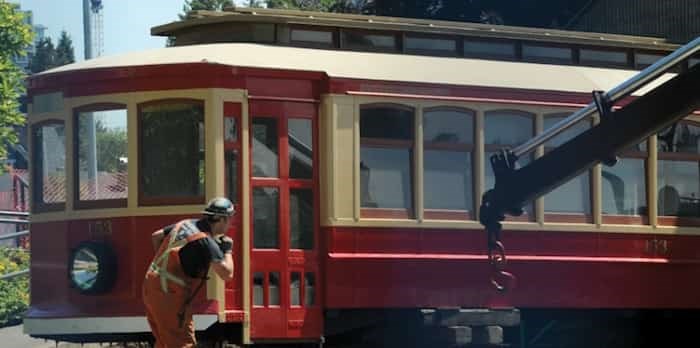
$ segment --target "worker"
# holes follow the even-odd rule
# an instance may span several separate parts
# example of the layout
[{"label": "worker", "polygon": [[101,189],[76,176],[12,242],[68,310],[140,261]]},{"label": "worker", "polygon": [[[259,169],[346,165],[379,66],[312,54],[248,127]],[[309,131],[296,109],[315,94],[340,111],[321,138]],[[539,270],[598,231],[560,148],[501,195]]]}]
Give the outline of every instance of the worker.
[{"label": "worker", "polygon": [[155,256],[146,273],[142,289],[142,295],[146,310],[148,322],[156,341],[156,347],[178,348],[183,347],[196,347],[196,341],[190,303],[204,284],[210,266],[217,275],[226,281],[233,277],[233,267],[232,254],[233,240],[225,235],[229,227],[230,221],[235,212],[233,204],[227,198],[215,198],[209,202],[202,212],[203,217],[199,219],[185,219],[151,234]]}]

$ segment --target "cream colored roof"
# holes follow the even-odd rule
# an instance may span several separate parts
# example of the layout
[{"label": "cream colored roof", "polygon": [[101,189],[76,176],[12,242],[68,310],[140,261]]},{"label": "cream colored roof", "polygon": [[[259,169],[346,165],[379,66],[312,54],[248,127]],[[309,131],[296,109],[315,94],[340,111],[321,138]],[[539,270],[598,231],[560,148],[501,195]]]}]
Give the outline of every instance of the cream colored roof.
[{"label": "cream colored roof", "polygon": [[[325,72],[329,77],[443,84],[560,91],[589,93],[593,90],[609,90],[633,75],[636,71],[575,66],[566,66],[489,60],[439,57],[313,49],[242,43],[222,43],[164,48],[104,57],[76,63],[47,71],[41,74],[46,74],[86,69],[137,66],[145,65],[207,62],[232,66]],[[672,78],[672,74],[666,74],[657,83]]]}]

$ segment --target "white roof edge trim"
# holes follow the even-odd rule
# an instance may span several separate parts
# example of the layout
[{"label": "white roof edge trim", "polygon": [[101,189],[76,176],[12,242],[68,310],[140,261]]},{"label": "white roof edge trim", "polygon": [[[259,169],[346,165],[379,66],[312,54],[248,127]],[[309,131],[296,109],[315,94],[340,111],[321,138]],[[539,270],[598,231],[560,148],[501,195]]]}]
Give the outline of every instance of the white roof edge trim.
[{"label": "white roof edge trim", "polygon": [[[162,48],[103,57],[71,64],[43,72],[38,76],[81,70],[171,64],[204,63],[241,67],[321,72],[331,77],[400,82],[407,82],[536,90],[588,93],[594,90],[609,90],[637,73],[632,70],[612,69],[578,66],[529,63],[461,58],[454,58],[315,49],[244,43],[223,43]],[[634,94],[639,96],[654,86],[671,78],[675,74],[666,74],[651,86]]]}]

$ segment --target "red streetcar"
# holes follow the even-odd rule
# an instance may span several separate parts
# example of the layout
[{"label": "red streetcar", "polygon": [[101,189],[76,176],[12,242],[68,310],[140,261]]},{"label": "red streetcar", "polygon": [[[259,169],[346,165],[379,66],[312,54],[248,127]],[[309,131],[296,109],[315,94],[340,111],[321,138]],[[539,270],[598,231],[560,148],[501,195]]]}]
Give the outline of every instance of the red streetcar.
[{"label": "red streetcar", "polygon": [[[396,323],[431,323],[448,327],[515,327],[531,313],[595,313],[599,311],[700,308],[700,285],[693,276],[700,268],[700,117],[693,115],[621,154],[622,162],[614,167],[597,166],[527,206],[523,215],[504,222],[510,269],[518,275],[518,287],[503,293],[490,286],[485,234],[477,219],[481,195],[495,183],[487,157],[505,145],[518,145],[590,102],[592,90],[608,90],[677,47],[659,39],[420,20],[264,10],[237,9],[222,13],[199,12],[187,20],[153,28],[153,34],[175,37],[176,46],[95,59],[50,70],[29,79],[31,146],[31,303],[23,328],[34,337],[83,342],[139,339],[149,334],[140,292],[143,276],[153,255],[149,234],[184,217],[196,216],[210,197],[227,196],[236,204],[237,215],[228,234],[234,239],[235,276],[229,283],[212,276],[194,303],[196,329],[204,336],[246,344],[316,342],[360,331],[387,334]],[[582,123],[537,149],[536,158],[591,126]],[[694,58],[676,67],[683,72],[699,60]]]}]

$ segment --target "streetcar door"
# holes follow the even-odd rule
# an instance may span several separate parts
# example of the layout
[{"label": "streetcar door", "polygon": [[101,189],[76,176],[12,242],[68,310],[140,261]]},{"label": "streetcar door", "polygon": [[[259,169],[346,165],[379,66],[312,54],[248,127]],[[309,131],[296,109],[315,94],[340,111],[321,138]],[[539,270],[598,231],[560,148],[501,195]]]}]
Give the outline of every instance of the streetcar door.
[{"label": "streetcar door", "polygon": [[317,340],[322,334],[322,317],[319,288],[320,281],[318,224],[316,191],[317,173],[316,157],[317,147],[317,105],[312,103],[265,101],[251,101],[249,134],[251,154],[250,176],[251,190],[251,248],[250,252],[251,298],[251,317],[250,332],[252,341],[260,341],[268,339],[300,339]]}]

